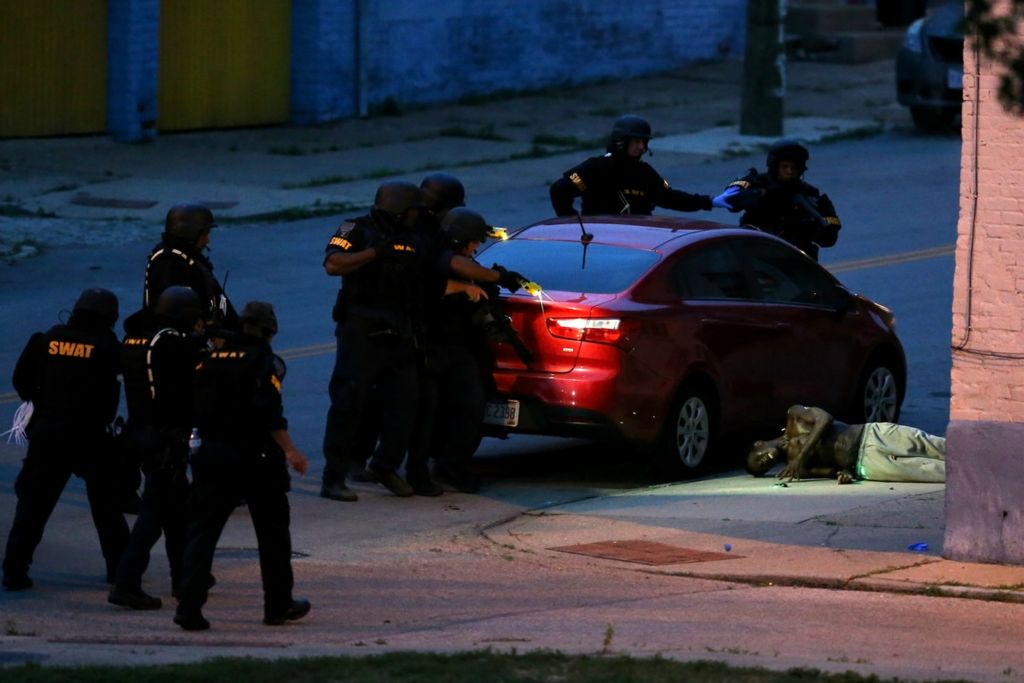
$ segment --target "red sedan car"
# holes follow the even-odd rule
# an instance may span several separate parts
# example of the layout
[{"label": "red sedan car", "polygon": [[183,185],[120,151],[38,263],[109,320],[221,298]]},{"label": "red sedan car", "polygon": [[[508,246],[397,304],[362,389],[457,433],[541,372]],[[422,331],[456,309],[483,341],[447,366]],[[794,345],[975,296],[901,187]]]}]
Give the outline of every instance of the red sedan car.
[{"label": "red sedan car", "polygon": [[652,447],[672,475],[691,476],[705,469],[726,444],[736,447],[778,432],[792,403],[818,406],[849,422],[897,421],[905,390],[906,360],[889,309],[849,291],[821,266],[784,241],[755,230],[679,218],[626,216],[550,220],[521,229],[506,241],[487,243],[478,256],[483,263],[495,262],[528,275],[544,289],[538,296],[521,291],[503,298],[506,316],[533,357],[526,363],[509,343],[494,343],[493,381],[497,391],[487,406],[488,434],[519,433],[623,439]]}]

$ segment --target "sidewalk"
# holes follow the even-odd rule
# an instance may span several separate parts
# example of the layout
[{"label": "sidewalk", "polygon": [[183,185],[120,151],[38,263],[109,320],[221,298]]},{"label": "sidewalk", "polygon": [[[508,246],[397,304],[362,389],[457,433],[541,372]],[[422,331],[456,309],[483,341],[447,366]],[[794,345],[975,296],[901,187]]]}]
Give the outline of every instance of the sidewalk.
[{"label": "sidewalk", "polygon": [[[397,177],[418,182],[426,173],[440,169],[458,174],[473,192],[508,186],[508,178],[537,177],[539,182],[552,182],[551,169],[567,167],[589,154],[601,153],[612,121],[622,113],[639,112],[651,120],[656,135],[651,144],[656,162],[667,155],[699,164],[710,158],[740,155],[763,148],[772,140],[738,134],[741,63],[734,61],[691,65],[663,76],[406,112],[400,114],[301,128],[291,126],[163,135],[148,144],[122,145],[103,137],[0,140],[0,257],[31,256],[35,249],[64,244],[105,244],[157,237],[168,207],[183,201],[207,202],[221,221],[285,219],[365,207],[384,178]],[[887,127],[910,125],[908,113],[895,102],[892,60],[856,65],[797,62],[788,64],[785,135],[810,141],[867,133]]]}]

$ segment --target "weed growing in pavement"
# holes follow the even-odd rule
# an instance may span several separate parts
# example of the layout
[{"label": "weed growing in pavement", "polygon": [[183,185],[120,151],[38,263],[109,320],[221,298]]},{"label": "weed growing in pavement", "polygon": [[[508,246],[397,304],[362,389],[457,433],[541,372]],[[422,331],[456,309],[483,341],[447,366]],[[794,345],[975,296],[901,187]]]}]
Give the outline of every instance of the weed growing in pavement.
[{"label": "weed growing in pavement", "polygon": [[267,153],[272,155],[293,156],[303,156],[307,153],[303,148],[296,145],[292,145],[288,146],[276,146],[268,149]]},{"label": "weed growing in pavement", "polygon": [[615,632],[614,627],[611,623],[608,623],[605,630],[602,642],[601,654],[606,654],[610,653]]},{"label": "weed growing in pavement", "polygon": [[881,124],[877,126],[869,128],[865,128],[835,133],[826,135],[821,138],[820,143],[828,143],[849,140],[861,140],[876,137],[884,132],[884,128]]},{"label": "weed growing in pavement", "polygon": [[300,189],[316,187],[354,181],[358,179],[356,176],[344,175],[333,175],[314,178],[299,182],[288,182],[280,184],[282,189]]},{"label": "weed growing in pavement", "polygon": [[333,215],[363,209],[367,207],[345,202],[329,202],[307,207],[303,206],[297,207],[290,207],[266,213],[241,216],[217,216],[217,222],[224,224],[259,223],[290,222],[322,216]]},{"label": "weed growing in pavement", "polygon": [[0,204],[0,216],[9,217],[46,218],[55,218],[57,214],[40,208],[33,212],[28,210],[17,204]]},{"label": "weed growing in pavement", "polygon": [[46,194],[59,192],[70,191],[77,189],[80,185],[76,183],[71,184],[61,184],[45,190],[43,190],[42,194]]},{"label": "weed growing in pavement", "polygon": [[36,632],[25,632],[20,630],[15,620],[11,619],[7,619],[4,628],[4,634],[8,636],[35,636]]},{"label": "weed growing in pavement", "polygon": [[865,659],[861,658],[851,659],[846,655],[842,655],[838,657],[828,657],[827,661],[839,663],[869,664],[871,663],[870,660]]},{"label": "weed growing in pavement", "polygon": [[461,126],[448,126],[439,130],[439,135],[446,137],[454,137],[480,139],[496,141],[509,141],[512,139],[500,134],[495,131],[494,125],[489,123],[476,129],[467,129]]},{"label": "weed growing in pavement", "polygon": [[731,647],[715,648],[709,647],[705,647],[705,650],[712,653],[721,653],[735,655],[751,655],[758,656],[760,653],[756,651],[750,651],[743,648],[733,646]]}]

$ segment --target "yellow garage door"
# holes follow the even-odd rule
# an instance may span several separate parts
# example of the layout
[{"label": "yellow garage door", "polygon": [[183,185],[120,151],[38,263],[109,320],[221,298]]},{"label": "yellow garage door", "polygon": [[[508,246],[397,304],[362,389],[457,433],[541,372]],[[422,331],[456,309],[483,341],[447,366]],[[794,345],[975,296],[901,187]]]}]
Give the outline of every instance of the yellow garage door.
[{"label": "yellow garage door", "polygon": [[158,129],[162,131],[243,126],[286,122],[290,117],[290,0],[162,0],[160,7],[160,56],[158,90]]},{"label": "yellow garage door", "polygon": [[106,126],[107,0],[0,0],[0,137],[38,136],[103,132]]}]

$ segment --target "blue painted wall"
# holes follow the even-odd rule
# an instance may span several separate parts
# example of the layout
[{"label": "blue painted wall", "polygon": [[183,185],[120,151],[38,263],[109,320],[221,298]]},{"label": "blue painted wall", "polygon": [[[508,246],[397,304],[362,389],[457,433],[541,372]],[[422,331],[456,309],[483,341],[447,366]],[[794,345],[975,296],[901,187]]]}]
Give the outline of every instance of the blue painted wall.
[{"label": "blue painted wall", "polygon": [[127,142],[145,140],[156,135],[154,126],[157,116],[157,81],[159,50],[159,0],[108,0],[107,122],[108,130],[116,140]]},{"label": "blue painted wall", "polygon": [[499,91],[518,91],[651,74],[677,68],[691,61],[741,56],[743,48],[746,0],[636,0],[628,4],[615,0],[517,0],[513,2],[482,2],[478,0],[391,0],[382,3],[371,0],[294,0],[293,31],[293,110],[296,123],[328,120],[363,114],[391,98],[399,104],[430,104]]},{"label": "blue painted wall", "polygon": [[[522,91],[652,74],[684,66],[687,62],[742,56],[746,0],[539,0],[490,1],[472,0],[292,0],[291,110],[293,123],[317,123],[365,114],[391,99],[401,106],[455,101],[463,97],[505,91]],[[159,0],[109,0],[108,119],[111,133],[120,140],[139,140],[153,134],[151,123],[155,118],[159,45]]]}]

